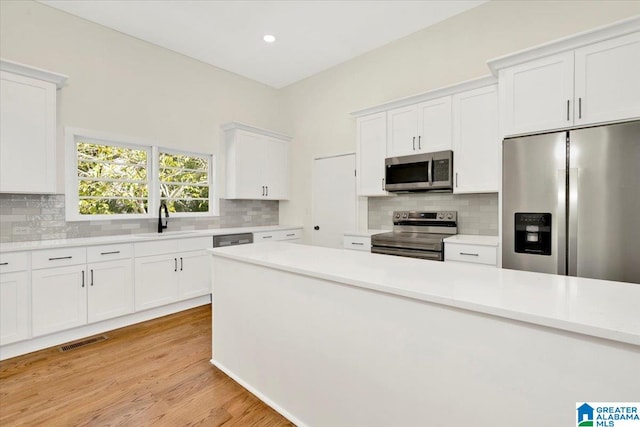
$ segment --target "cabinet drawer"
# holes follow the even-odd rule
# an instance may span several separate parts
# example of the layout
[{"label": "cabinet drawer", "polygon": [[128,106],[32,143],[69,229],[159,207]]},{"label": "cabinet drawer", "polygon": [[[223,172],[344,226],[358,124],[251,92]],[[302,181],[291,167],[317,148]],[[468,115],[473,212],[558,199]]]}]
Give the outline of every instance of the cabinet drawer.
[{"label": "cabinet drawer", "polygon": [[92,246],[87,248],[87,262],[91,263],[111,260],[131,258],[133,254],[132,244],[115,244],[113,245]]},{"label": "cabinet drawer", "polygon": [[472,245],[460,244],[445,243],[445,261],[457,261],[474,263],[485,264],[496,266],[497,264],[497,248],[493,246]]},{"label": "cabinet drawer", "polygon": [[267,232],[255,232],[253,233],[254,243],[264,242],[265,241],[273,241],[280,240],[279,232],[277,231],[271,231]]},{"label": "cabinet drawer", "polygon": [[15,253],[4,253],[0,254],[0,273],[6,273],[18,271],[22,271],[27,269],[27,264],[28,252],[17,252]]},{"label": "cabinet drawer", "polygon": [[180,239],[178,242],[178,249],[180,252],[191,251],[206,249],[213,247],[213,236],[202,236],[204,237],[199,237],[184,239]]},{"label": "cabinet drawer", "polygon": [[371,238],[362,236],[343,236],[343,247],[346,249],[365,251],[371,252]]},{"label": "cabinet drawer", "polygon": [[32,253],[32,269],[37,269],[76,265],[86,263],[86,248],[83,247],[79,248],[66,248],[46,250],[34,251]]},{"label": "cabinet drawer", "polygon": [[302,230],[296,229],[298,230],[284,230],[277,232],[281,235],[279,240],[290,240],[301,239],[302,237]]}]

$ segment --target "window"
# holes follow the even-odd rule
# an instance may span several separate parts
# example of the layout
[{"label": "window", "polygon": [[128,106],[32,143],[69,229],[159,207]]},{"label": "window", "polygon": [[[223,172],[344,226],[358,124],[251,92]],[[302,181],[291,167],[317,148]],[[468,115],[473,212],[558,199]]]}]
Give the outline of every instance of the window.
[{"label": "window", "polygon": [[190,153],[160,148],[146,141],[117,136],[108,136],[85,130],[67,128],[66,220],[89,220],[131,218],[155,218],[161,203],[166,203],[173,216],[183,216],[214,215],[213,190],[213,155]]},{"label": "window", "polygon": [[207,157],[172,153],[160,150],[158,165],[161,202],[166,203],[170,212],[209,212],[209,199],[210,173],[209,161]]}]

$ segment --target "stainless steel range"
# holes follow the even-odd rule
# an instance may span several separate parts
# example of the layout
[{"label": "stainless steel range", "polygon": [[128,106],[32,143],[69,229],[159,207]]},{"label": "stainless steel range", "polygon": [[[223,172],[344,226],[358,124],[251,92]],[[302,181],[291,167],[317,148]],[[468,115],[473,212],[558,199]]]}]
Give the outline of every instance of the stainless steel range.
[{"label": "stainless steel range", "polygon": [[394,231],[380,234],[373,235],[371,239],[372,248],[370,252],[409,257],[440,261],[444,261],[444,238],[457,234],[457,212],[453,211],[394,211],[393,216]]}]

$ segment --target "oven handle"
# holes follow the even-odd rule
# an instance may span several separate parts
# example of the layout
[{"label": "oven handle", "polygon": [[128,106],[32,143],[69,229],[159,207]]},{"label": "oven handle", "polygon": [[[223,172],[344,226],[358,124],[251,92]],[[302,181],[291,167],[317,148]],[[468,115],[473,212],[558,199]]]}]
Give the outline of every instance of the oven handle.
[{"label": "oven handle", "polygon": [[439,261],[443,261],[443,256],[442,252],[423,251],[415,250],[409,250],[395,249],[387,247],[383,247],[373,246],[371,250],[371,254],[372,253],[401,256],[416,258]]},{"label": "oven handle", "polygon": [[430,160],[426,163],[428,163],[428,172],[427,170],[428,178],[428,182],[429,186],[432,186],[433,182],[432,178],[433,168],[433,155]]}]

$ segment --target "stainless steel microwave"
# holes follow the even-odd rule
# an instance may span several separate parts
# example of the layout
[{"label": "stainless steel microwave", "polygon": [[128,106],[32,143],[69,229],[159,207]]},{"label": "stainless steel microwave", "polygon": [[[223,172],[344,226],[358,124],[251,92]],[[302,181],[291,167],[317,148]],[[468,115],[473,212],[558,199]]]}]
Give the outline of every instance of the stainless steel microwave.
[{"label": "stainless steel microwave", "polygon": [[420,154],[388,158],[385,159],[385,190],[391,192],[428,191],[452,192],[453,188],[453,151],[449,150],[437,152]]}]

